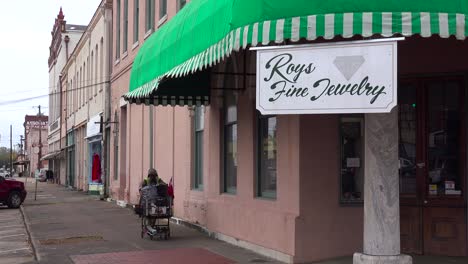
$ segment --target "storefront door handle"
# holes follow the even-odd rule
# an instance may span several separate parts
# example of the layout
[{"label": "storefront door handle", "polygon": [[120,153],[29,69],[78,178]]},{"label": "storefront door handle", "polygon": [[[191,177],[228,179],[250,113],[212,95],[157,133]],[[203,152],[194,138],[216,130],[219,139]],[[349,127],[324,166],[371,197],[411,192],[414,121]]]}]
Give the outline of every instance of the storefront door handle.
[{"label": "storefront door handle", "polygon": [[417,163],[417,167],[420,168],[420,169],[425,167],[425,163]]}]

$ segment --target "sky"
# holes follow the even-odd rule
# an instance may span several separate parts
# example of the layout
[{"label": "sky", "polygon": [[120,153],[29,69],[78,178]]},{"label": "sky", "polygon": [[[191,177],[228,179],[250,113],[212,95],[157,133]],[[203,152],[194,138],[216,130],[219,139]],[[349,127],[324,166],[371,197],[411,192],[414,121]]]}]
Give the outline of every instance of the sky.
[{"label": "sky", "polygon": [[[10,147],[10,125],[12,125],[13,137],[13,146],[20,143],[20,135],[24,135],[24,129],[23,125],[25,115],[34,115],[38,113],[38,104],[42,107],[41,111],[48,115],[48,90],[49,82],[48,67],[49,47],[51,43],[51,31],[61,6],[68,24],[88,25],[101,0],[29,0],[17,1],[1,0],[2,8],[0,8],[0,146]],[[33,97],[41,97],[37,99],[12,103],[12,101],[27,99]]]}]

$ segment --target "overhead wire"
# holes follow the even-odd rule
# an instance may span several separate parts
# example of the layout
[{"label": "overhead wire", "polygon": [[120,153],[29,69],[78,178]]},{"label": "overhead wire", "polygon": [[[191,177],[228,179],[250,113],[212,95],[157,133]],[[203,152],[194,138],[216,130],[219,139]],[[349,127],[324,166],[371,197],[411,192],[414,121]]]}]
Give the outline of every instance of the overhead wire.
[{"label": "overhead wire", "polygon": [[82,86],[75,88],[67,89],[64,91],[48,93],[48,94],[18,99],[11,100],[7,101],[0,101],[0,106],[6,105],[19,103],[32,100],[38,99],[46,97],[53,95],[62,94],[62,93],[66,94],[68,92],[76,91],[92,87],[103,84],[109,83],[109,81],[106,81],[98,83]]},{"label": "overhead wire", "polygon": [[[29,90],[25,90],[15,91],[15,93],[7,94],[0,94],[2,96],[14,95],[20,93],[27,92],[31,92],[39,90],[49,90],[53,88],[58,88],[61,86],[59,85],[54,85],[47,87],[37,88]],[[102,77],[90,79],[88,79],[81,81],[74,81],[72,82],[77,82],[77,84],[81,84],[89,82],[98,81],[102,80],[103,79],[108,79],[108,77],[104,77],[106,76]]]}]

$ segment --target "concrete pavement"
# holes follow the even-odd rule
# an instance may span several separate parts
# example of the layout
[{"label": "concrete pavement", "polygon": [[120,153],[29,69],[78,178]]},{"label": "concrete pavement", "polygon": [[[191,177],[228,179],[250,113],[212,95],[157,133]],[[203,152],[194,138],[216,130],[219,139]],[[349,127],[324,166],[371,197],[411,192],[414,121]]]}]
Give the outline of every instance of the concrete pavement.
[{"label": "concrete pavement", "polygon": [[9,209],[5,206],[0,206],[0,263],[5,264],[16,264],[30,262],[34,260],[33,252],[28,240],[27,232],[23,221],[23,217],[19,209]]},{"label": "concrete pavement", "polygon": [[[105,263],[117,264],[122,263],[170,263],[174,264],[183,263],[211,263],[215,264],[232,263],[278,263],[267,258],[246,250],[212,239],[197,231],[176,224],[172,224],[172,238],[167,241],[152,241],[147,238],[140,239],[140,219],[127,208],[121,208],[114,203],[101,201],[94,197],[53,184],[38,183],[37,201],[34,201],[34,186],[30,178],[27,184],[28,196],[24,208],[40,263],[100,264]],[[468,258],[459,258],[424,256],[414,256],[414,264],[468,264]],[[318,264],[352,264],[352,257],[344,257],[339,259],[320,262]]]},{"label": "concrete pavement", "polygon": [[142,263],[149,264],[148,259],[159,259],[157,263],[208,263],[250,263],[254,262],[271,263],[278,263],[255,253],[212,239],[201,233],[186,227],[174,224],[171,225],[171,238],[166,241],[152,241],[146,235],[143,240],[140,236],[140,218],[127,208],[121,208],[113,202],[102,201],[94,197],[53,184],[38,183],[37,201],[34,200],[34,185],[31,181],[26,184],[28,191],[28,196],[23,206],[30,226],[32,239],[35,243],[40,263],[54,264],[81,263],[106,263],[112,259],[111,263]]}]

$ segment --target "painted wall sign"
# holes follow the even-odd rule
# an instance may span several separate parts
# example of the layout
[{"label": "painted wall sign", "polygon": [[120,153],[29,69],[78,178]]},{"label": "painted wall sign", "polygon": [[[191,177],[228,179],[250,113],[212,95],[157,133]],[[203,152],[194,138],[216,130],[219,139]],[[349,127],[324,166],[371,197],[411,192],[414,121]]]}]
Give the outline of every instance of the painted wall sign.
[{"label": "painted wall sign", "polygon": [[337,113],[379,113],[390,112],[397,103],[397,42],[398,38],[388,40],[382,40],[347,42],[328,44],[300,45],[295,46],[254,48],[257,52],[257,88],[256,107],[263,115],[274,114],[314,114]]}]

